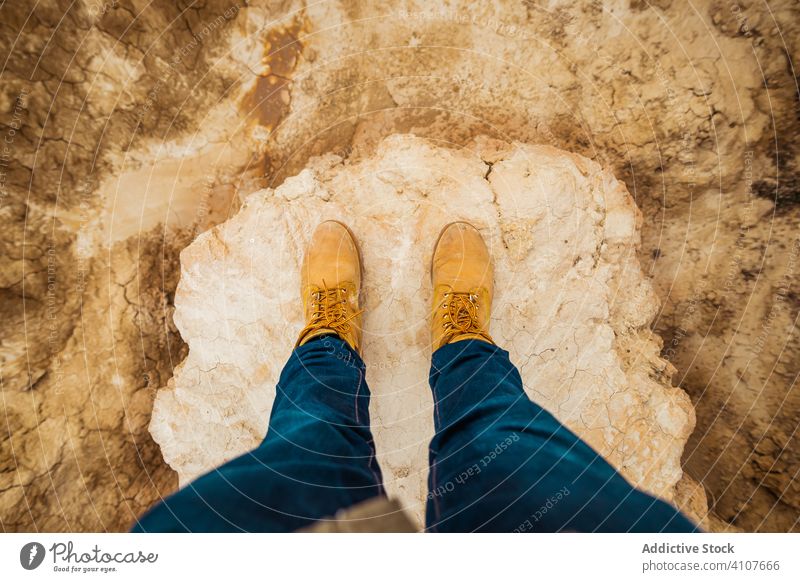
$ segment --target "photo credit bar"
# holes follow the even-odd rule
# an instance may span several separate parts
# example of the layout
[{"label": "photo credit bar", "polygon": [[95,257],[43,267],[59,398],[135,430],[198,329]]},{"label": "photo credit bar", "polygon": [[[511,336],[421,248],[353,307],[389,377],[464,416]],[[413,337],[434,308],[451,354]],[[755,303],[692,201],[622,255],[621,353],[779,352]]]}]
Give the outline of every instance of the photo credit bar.
[{"label": "photo credit bar", "polygon": [[430,579],[434,576],[460,580],[488,580],[529,578],[556,579],[612,579],[616,581],[658,579],[665,580],[683,576],[692,580],[800,580],[800,537],[790,534],[528,534],[170,534],[13,534],[0,535],[0,574],[3,580],[38,580],[95,579],[122,581],[202,579],[225,581],[255,575],[265,579],[291,579],[353,582],[359,572],[376,581]]}]

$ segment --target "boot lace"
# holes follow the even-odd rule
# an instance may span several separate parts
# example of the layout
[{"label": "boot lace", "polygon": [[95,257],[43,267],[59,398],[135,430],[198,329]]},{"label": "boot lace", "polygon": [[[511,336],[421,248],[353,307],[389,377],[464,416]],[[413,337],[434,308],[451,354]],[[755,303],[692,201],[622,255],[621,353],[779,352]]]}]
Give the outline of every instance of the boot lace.
[{"label": "boot lace", "polygon": [[444,301],[442,305],[443,312],[444,332],[442,345],[448,343],[457,336],[467,334],[474,334],[482,337],[494,344],[492,339],[479,323],[478,318],[478,296],[474,293],[449,291],[444,293]]},{"label": "boot lace", "polygon": [[351,321],[361,314],[363,309],[348,315],[347,289],[340,287],[329,288],[323,280],[323,287],[311,292],[311,312],[309,322],[301,332],[298,340],[298,344],[310,333],[322,329],[330,330],[343,338],[352,331]]}]

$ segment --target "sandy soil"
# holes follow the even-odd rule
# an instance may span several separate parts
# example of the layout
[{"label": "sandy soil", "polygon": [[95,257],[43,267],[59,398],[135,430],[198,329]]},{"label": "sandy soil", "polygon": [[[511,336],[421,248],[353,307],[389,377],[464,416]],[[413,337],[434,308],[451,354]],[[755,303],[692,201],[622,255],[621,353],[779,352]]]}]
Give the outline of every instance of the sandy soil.
[{"label": "sandy soil", "polygon": [[241,196],[298,173],[311,156],[331,152],[356,160],[368,155],[383,136],[404,131],[459,147],[478,135],[558,146],[599,161],[623,180],[643,213],[641,262],[663,304],[652,326],[665,339],[662,355],[678,369],[675,379],[696,407],[697,426],[683,454],[684,470],[701,484],[718,519],[746,530],[797,530],[800,513],[797,376],[800,369],[800,206],[797,134],[800,129],[797,73],[799,7],[790,0],[695,1],[645,0],[468,3],[325,1],[192,1],[88,0],[72,3],[53,0],[35,5],[4,3],[0,9],[0,238],[1,390],[4,422],[0,432],[0,521],[4,531],[119,530],[178,483],[147,430],[155,394],[169,379],[187,350],[171,319],[181,251],[200,233],[236,212]]}]

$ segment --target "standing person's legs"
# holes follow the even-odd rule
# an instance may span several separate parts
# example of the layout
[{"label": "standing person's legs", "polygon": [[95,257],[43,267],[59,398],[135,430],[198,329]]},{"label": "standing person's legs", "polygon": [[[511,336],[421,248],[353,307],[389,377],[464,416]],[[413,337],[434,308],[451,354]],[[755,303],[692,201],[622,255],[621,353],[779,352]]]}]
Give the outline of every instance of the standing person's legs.
[{"label": "standing person's legs", "polygon": [[301,295],[306,322],[293,353],[281,375],[266,437],[258,448],[201,477],[154,508],[137,523],[133,531],[293,531],[350,506],[383,493],[381,475],[376,460],[368,413],[369,391],[364,380],[365,366],[358,353],[361,340],[359,293],[361,285],[361,266],[355,239],[343,224],[325,221],[315,231],[304,258],[301,275]]},{"label": "standing person's legs", "polygon": [[434,350],[430,378],[435,405],[435,436],[431,443],[427,527],[429,531],[694,531],[696,527],[671,506],[633,488],[597,453],[543,409],[529,400],[524,391],[521,378],[505,351],[496,346],[487,332],[493,293],[493,265],[487,248],[477,229],[463,222],[446,226],[437,242],[432,263],[433,302],[432,337]]},{"label": "standing person's legs", "polygon": [[504,350],[485,341],[471,340],[447,344],[433,354],[430,380],[435,403],[435,436],[431,444],[427,526],[430,531],[541,531],[686,532],[695,531],[696,527],[673,507],[634,488],[590,447],[525,395],[519,373]]},{"label": "standing person's legs", "polygon": [[353,505],[383,493],[381,476],[370,431],[368,407],[370,394],[364,379],[364,364],[356,352],[340,339],[328,335],[295,349],[281,375],[266,437],[259,447],[204,475],[157,506],[139,520],[133,531],[190,531],[194,532],[243,531],[287,532],[296,530]]}]

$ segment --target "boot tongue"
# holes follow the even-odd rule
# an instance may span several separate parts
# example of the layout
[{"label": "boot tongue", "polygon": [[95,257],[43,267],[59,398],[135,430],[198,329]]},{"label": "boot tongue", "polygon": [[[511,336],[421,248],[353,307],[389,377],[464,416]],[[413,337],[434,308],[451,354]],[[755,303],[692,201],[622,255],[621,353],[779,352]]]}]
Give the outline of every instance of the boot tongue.
[{"label": "boot tongue", "polygon": [[478,299],[477,294],[472,292],[463,292],[449,291],[445,293],[442,307],[446,312],[443,316],[444,332],[439,346],[467,339],[479,339],[494,344],[493,340],[480,322]]},{"label": "boot tongue", "polygon": [[301,332],[295,347],[301,346],[312,339],[321,335],[335,335],[349,344],[353,349],[358,350],[353,329],[354,320],[363,312],[358,309],[349,314],[348,306],[352,305],[348,298],[348,290],[344,287],[329,287],[323,283],[323,288],[313,287],[309,290],[310,295],[309,306],[310,311],[309,322]]}]

